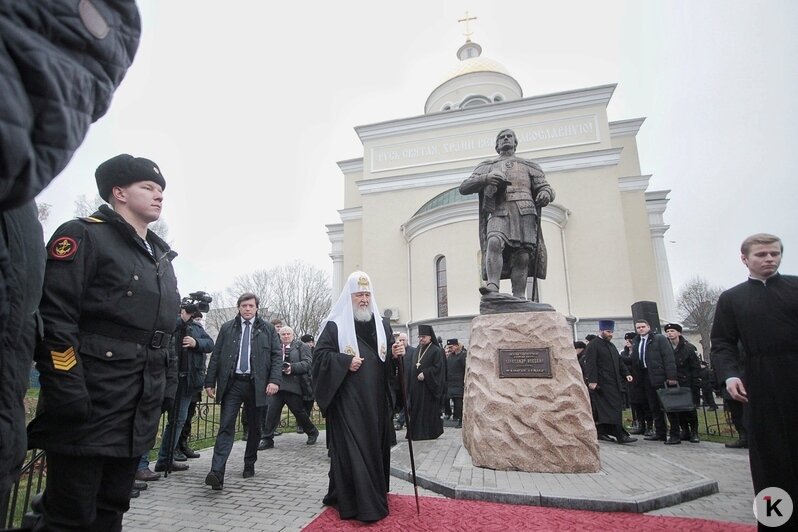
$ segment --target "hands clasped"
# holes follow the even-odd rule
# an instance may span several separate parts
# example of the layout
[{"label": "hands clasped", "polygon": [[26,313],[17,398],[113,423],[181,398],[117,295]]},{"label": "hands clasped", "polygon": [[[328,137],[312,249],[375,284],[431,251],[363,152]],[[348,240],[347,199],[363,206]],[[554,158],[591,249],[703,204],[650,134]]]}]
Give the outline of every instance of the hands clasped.
[{"label": "hands clasped", "polygon": [[362,364],[364,359],[356,355],[351,359],[349,370],[353,372],[359,371],[358,370]]}]

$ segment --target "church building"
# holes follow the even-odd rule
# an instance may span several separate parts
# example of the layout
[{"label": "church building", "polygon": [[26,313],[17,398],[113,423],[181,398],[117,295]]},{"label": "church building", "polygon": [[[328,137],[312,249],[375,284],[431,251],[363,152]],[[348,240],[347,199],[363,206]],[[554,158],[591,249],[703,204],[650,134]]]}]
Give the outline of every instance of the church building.
[{"label": "church building", "polygon": [[[664,238],[668,227],[663,220],[669,190],[648,190],[650,175],[642,175],[635,138],[645,118],[609,121],[606,110],[616,85],[607,85],[525,97],[522,88],[503,65],[482,55],[482,47],[469,39],[457,52],[458,65],[432,92],[425,103],[425,114],[355,127],[363,146],[363,157],[338,162],[346,186],[339,223],[327,225],[333,264],[333,293],[339,293],[350,271],[365,270],[373,280],[380,310],[388,315],[395,331],[409,330],[414,340],[418,323],[431,324],[442,338],[455,337],[467,345],[471,319],[479,313],[482,260],[478,236],[478,195],[462,196],[457,189],[481,161],[496,157],[495,140],[500,130],[511,127],[518,138],[517,156],[533,160],[541,166],[557,196],[542,212],[542,231],[548,252],[548,278],[539,282],[540,301],[548,303],[569,320],[576,340],[596,331],[598,319],[616,319],[616,331],[633,331],[631,305],[639,300],[656,302],[661,320],[677,319]],[[502,281],[501,292],[510,293],[509,281]]]}]

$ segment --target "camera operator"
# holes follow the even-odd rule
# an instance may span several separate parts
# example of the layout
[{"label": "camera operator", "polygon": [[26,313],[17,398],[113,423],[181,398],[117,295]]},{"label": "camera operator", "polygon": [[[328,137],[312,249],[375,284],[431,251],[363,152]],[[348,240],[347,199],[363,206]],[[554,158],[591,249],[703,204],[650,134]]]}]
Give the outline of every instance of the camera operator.
[{"label": "camera operator", "polygon": [[[177,461],[185,461],[190,458],[193,459],[200,458],[200,454],[195,451],[190,447],[189,443],[194,416],[196,415],[196,405],[202,401],[202,391],[201,389],[192,395],[188,408],[184,425],[180,434],[174,460]],[[203,313],[198,311],[193,314],[193,324],[205,330],[204,326]],[[203,353],[201,371],[202,379],[197,381],[201,387],[204,381],[206,363],[204,354]],[[199,376],[200,372],[195,374]],[[195,361],[200,363],[200,360]]]},{"label": "camera operator", "polygon": [[175,340],[171,355],[175,359],[178,370],[178,387],[174,403],[168,412],[168,420],[163,433],[158,458],[155,467],[155,472],[168,471],[183,471],[188,469],[189,465],[173,462],[173,454],[178,442],[178,436],[181,432],[187,416],[187,411],[193,395],[202,390],[205,376],[205,354],[213,350],[214,342],[200,325],[194,323],[194,314],[201,310],[209,311],[210,296],[203,292],[194,292],[181,301],[180,315],[177,321]]},{"label": "camera operator", "polygon": [[316,443],[319,434],[318,430],[312,422],[304,406],[302,392],[302,377],[311,371],[312,363],[312,353],[308,345],[296,339],[292,328],[285,326],[278,330],[282,346],[282,366],[283,380],[278,393],[270,397],[267,413],[266,426],[257,450],[270,449],[274,447],[274,431],[279,421],[284,404],[293,413],[297,421],[307,435],[307,444],[312,445]]}]

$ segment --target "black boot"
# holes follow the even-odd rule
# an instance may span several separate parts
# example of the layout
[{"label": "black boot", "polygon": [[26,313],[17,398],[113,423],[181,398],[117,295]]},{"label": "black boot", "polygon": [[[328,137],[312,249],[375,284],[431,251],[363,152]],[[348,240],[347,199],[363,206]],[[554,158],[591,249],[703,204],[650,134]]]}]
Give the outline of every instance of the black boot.
[{"label": "black boot", "polygon": [[189,447],[186,441],[181,441],[178,446],[178,448],[187,458],[192,459],[200,458],[200,454],[195,451]]}]

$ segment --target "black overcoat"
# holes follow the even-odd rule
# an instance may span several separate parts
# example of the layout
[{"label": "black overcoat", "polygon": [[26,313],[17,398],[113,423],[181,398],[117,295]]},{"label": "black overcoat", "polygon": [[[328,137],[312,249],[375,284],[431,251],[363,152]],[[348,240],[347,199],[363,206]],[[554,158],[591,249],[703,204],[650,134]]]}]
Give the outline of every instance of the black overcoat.
[{"label": "black overcoat", "polygon": [[176,280],[171,262],[176,255],[165,242],[150,231],[146,238],[154,250],[152,256],[131,225],[105,204],[92,217],[70,221],[58,228],[48,244],[47,263],[40,310],[44,324],[45,338],[36,349],[35,358],[40,375],[41,388],[36,417],[28,426],[29,446],[66,454],[123,457],[140,456],[154,445],[164,396],[173,396],[176,380],[167,391],[168,337],[159,348],[143,342],[125,339],[123,335],[136,331],[142,334],[160,331],[168,335],[174,332],[180,301]]},{"label": "black overcoat", "polygon": [[464,394],[464,387],[465,371],[467,356],[467,352],[464,347],[459,353],[454,353],[446,357],[447,373],[447,393],[450,398],[462,398]]},{"label": "black overcoat", "polygon": [[[666,380],[676,380],[677,376],[674,353],[671,345],[667,338],[660,334],[650,331],[647,337],[647,341],[645,350],[646,364],[650,384],[655,388],[664,386]],[[632,361],[633,365],[640,366],[640,358],[639,351],[641,338],[639,335],[634,339],[632,354]]]},{"label": "black overcoat", "polygon": [[[266,388],[268,384],[282,385],[282,370],[281,343],[273,325],[256,316],[251,327],[250,362],[250,372],[254,379],[256,407],[266,406],[267,402]],[[242,331],[240,314],[221,326],[209,363],[205,380],[205,387],[216,387],[215,399],[218,404],[223,401],[238,360]]]},{"label": "black overcoat", "polygon": [[621,361],[618,350],[611,341],[599,337],[590,341],[585,351],[584,359],[585,363],[585,378],[588,384],[593,383],[598,385],[591,395],[595,407],[596,423],[620,425],[622,421],[623,402],[622,389],[625,379],[629,374],[625,364]]}]

